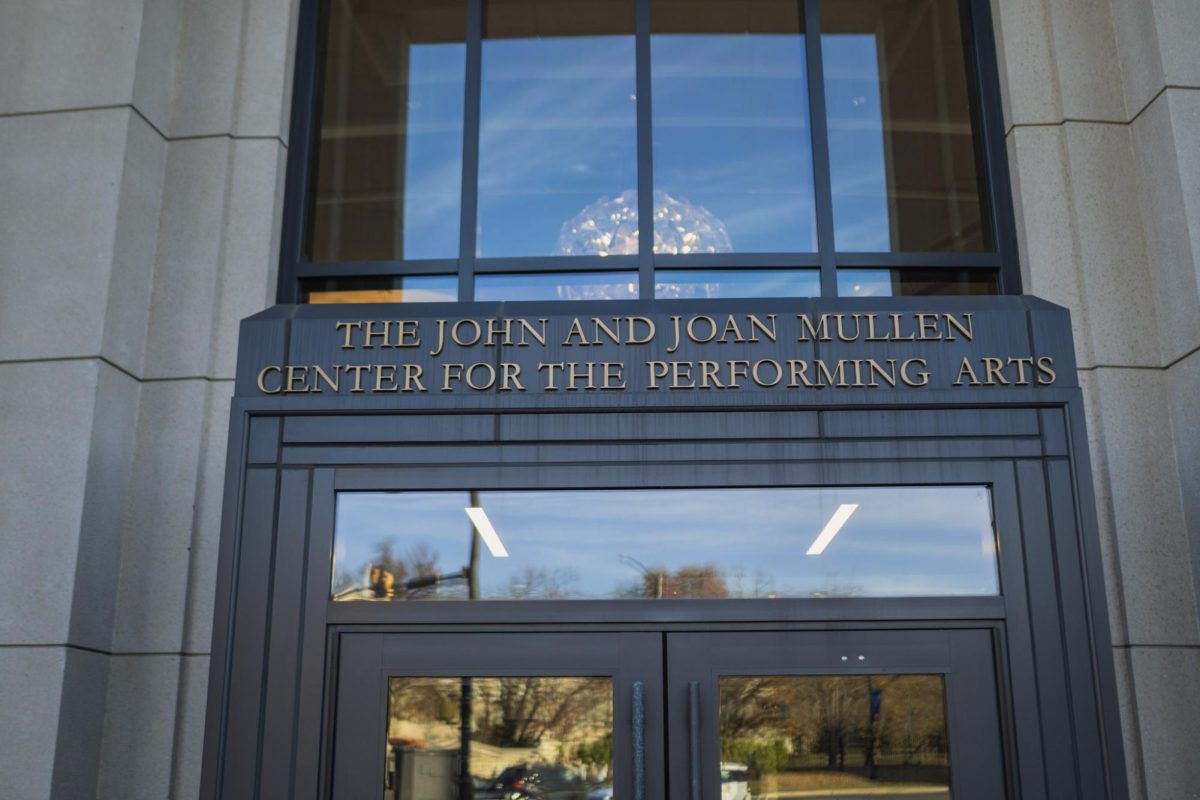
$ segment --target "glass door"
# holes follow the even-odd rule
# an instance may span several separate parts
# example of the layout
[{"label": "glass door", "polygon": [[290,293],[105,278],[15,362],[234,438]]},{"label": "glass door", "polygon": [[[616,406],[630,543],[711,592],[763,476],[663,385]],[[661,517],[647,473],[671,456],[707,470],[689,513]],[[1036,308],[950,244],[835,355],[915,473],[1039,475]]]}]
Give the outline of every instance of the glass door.
[{"label": "glass door", "polygon": [[662,741],[662,639],[659,633],[556,633],[515,631],[479,633],[347,633],[339,634],[332,762],[332,797],[341,800],[511,800],[585,800],[601,786],[624,798],[646,798],[645,786],[665,784],[661,746],[646,747]]},{"label": "glass door", "polygon": [[335,705],[332,798],[400,800],[640,800],[668,797],[673,800],[807,799],[999,800],[1007,796],[991,629],[635,632],[340,633]]},{"label": "glass door", "polygon": [[669,753],[671,768],[670,800],[824,799],[1001,800],[1006,794],[991,630],[875,630],[865,631],[726,632],[669,634],[667,648]]}]

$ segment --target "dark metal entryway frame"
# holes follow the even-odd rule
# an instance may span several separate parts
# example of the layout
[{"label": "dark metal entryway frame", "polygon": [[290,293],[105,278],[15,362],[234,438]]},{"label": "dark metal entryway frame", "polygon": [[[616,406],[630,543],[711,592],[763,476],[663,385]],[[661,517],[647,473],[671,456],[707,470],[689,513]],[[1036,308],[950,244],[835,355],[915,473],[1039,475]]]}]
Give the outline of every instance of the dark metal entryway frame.
[{"label": "dark metal entryway frame", "polygon": [[[307,358],[331,319],[366,318],[389,311],[384,307],[277,307],[244,322],[230,438],[201,797],[321,799],[328,792],[339,639],[351,633],[396,632],[572,631],[969,630],[984,632],[994,646],[1008,796],[1037,800],[1124,800],[1127,795],[1100,555],[1082,410],[1066,311],[1034,299],[1009,297],[959,301],[1013,351],[1053,355],[1060,378],[1054,385],[746,393],[720,396],[680,393],[518,395],[514,394],[374,396],[304,394],[264,396],[254,383],[259,366]],[[969,484],[990,486],[998,537],[1002,596],[977,598],[581,601],[492,601],[473,603],[330,603],[329,595],[335,495],[342,490],[905,485]],[[838,300],[797,304],[811,311],[873,308],[862,301]],[[495,316],[520,310],[459,304],[453,315]],[[570,314],[604,313],[617,307],[605,306],[570,306]],[[980,335],[970,348],[997,347],[997,339]],[[899,358],[921,345],[891,344]],[[891,299],[875,305],[891,312],[906,305]],[[951,302],[923,300],[923,309]]]}]

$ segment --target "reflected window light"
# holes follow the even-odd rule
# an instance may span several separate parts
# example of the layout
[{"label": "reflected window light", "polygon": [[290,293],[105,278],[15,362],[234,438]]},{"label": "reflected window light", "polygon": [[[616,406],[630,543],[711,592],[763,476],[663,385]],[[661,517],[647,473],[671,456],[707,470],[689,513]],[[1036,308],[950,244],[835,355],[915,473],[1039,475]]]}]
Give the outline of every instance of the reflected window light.
[{"label": "reflected window light", "polygon": [[478,507],[468,507],[464,509],[492,556],[496,558],[507,558],[509,554],[495,529],[482,508]]},{"label": "reflected window light", "polygon": [[807,555],[821,555],[858,507],[858,504],[842,504],[837,509],[820,533],[806,552]]}]

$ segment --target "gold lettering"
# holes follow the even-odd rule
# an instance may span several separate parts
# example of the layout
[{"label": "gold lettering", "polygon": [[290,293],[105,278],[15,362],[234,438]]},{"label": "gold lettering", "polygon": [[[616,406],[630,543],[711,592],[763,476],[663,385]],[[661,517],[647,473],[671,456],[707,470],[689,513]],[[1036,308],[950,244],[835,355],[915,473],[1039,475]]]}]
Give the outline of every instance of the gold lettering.
[{"label": "gold lettering", "polygon": [[798,314],[797,318],[800,324],[800,333],[798,341],[808,341],[812,340],[827,341],[831,341],[829,330],[828,314],[821,314],[815,326],[807,314]]},{"label": "gold lettering", "polygon": [[843,329],[843,321],[846,315],[844,314],[836,314],[835,317],[837,325],[837,333],[839,340],[845,342],[854,341],[860,338],[861,334],[861,315],[857,313],[850,315],[854,320],[855,324],[855,331],[853,336],[848,336]]},{"label": "gold lettering", "polygon": [[543,318],[538,319],[540,330],[534,328],[528,320],[522,318],[518,320],[520,328],[520,340],[518,346],[528,346],[528,342],[525,337],[527,333],[543,347],[546,345],[546,330],[549,319]]},{"label": "gold lettering", "polygon": [[564,346],[572,346],[572,337],[577,337],[579,340],[577,345],[586,346],[590,344],[585,335],[581,324],[578,318],[574,318],[570,326],[567,336],[563,343]]},{"label": "gold lettering", "polygon": [[891,369],[886,370],[874,359],[866,360],[870,370],[870,376],[868,386],[872,388],[876,388],[880,385],[875,379],[876,377],[880,378],[890,386],[894,388],[896,385],[896,359],[887,359],[887,363]]},{"label": "gold lettering", "polygon": [[403,391],[407,392],[414,391],[426,392],[427,390],[421,381],[423,373],[423,367],[418,364],[404,364],[404,387]]},{"label": "gold lettering", "polygon": [[649,384],[648,389],[653,390],[659,389],[658,380],[665,378],[668,371],[668,362],[653,360],[645,362],[649,372]]},{"label": "gold lettering", "polygon": [[[1039,374],[1037,381],[1038,385],[1049,385],[1054,383],[1056,379],[1056,373],[1053,367],[1053,357],[1039,357],[1036,363]],[[1043,381],[1043,375],[1047,378]]]},{"label": "gold lettering", "polygon": [[336,366],[334,369],[334,377],[332,377],[319,365],[313,365],[314,377],[314,384],[312,390],[315,393],[321,393],[320,382],[323,380],[334,393],[337,393],[340,380],[340,371]]},{"label": "gold lettering", "polygon": [[595,388],[593,377],[594,362],[579,363],[575,362],[568,362],[566,371],[567,379],[567,385],[566,389],[569,391],[577,391],[579,387],[576,386],[578,381],[586,381],[586,383],[582,388],[586,390],[594,390]]},{"label": "gold lettering", "polygon": [[[472,346],[478,343],[482,337],[482,329],[478,322],[472,319],[460,319],[454,323],[451,329],[451,339],[458,345],[464,347]],[[463,326],[470,326],[473,330],[473,335],[466,339],[461,338],[459,334]]]},{"label": "gold lettering", "polygon": [[772,343],[777,341],[776,315],[772,314],[766,315],[769,322],[769,327],[756,315],[750,314],[748,318],[750,326],[751,334],[749,341],[757,343],[759,340],[756,334],[760,332]]},{"label": "gold lettering", "polygon": [[601,319],[597,317],[593,317],[593,344],[598,345],[603,344],[600,335],[602,331],[614,344],[620,344],[620,317],[612,317],[613,328],[611,328]]},{"label": "gold lettering", "polygon": [[671,364],[672,384],[669,388],[673,390],[682,389],[695,388],[695,384],[692,375],[692,362],[673,361]]},{"label": "gold lettering", "polygon": [[512,345],[512,324],[513,320],[510,317],[501,319],[486,319],[486,336],[485,347],[495,347],[498,339],[502,345]]},{"label": "gold lettering", "polygon": [[970,362],[969,358],[963,357],[962,361],[953,385],[958,386],[963,385],[964,372],[969,378],[969,385],[974,386],[982,385],[981,384]]},{"label": "gold lettering", "polygon": [[437,330],[437,341],[436,348],[432,351],[428,354],[435,357],[443,352],[445,344],[445,336],[447,320],[436,320]]},{"label": "gold lettering", "polygon": [[[751,377],[755,384],[761,387],[768,388],[776,386],[781,382],[783,375],[783,371],[781,366],[778,362],[771,359],[763,359],[755,362],[751,371]],[[774,370],[774,376],[772,380],[764,379],[759,372],[764,365],[767,365]]]},{"label": "gold lettering", "polygon": [[[926,386],[929,382],[931,373],[923,368],[927,367],[927,363],[925,359],[921,358],[912,358],[903,362],[900,367],[900,375],[901,379],[907,386],[918,387]],[[917,380],[913,380],[909,373],[909,367],[915,364],[919,365],[923,369],[917,372]]]},{"label": "gold lettering", "polygon": [[418,337],[417,339],[419,323],[414,320],[401,320],[396,323],[398,327],[398,340],[394,346],[399,348],[418,347],[422,344]]},{"label": "gold lettering", "polygon": [[917,321],[919,332],[919,339],[923,341],[935,340],[940,340],[943,338],[941,330],[938,324],[938,318],[937,314],[921,313],[915,315]]},{"label": "gold lettering", "polygon": [[602,362],[603,376],[603,382],[601,388],[605,390],[623,390],[627,387],[623,376],[624,364],[621,362]]},{"label": "gold lettering", "polygon": [[354,382],[350,393],[363,393],[362,382],[362,373],[370,369],[370,365],[343,365],[343,371],[354,373]]},{"label": "gold lettering", "polygon": [[282,390],[282,380],[276,388],[270,390],[266,385],[266,376],[271,372],[282,374],[281,368],[277,366],[268,366],[260,370],[257,376],[257,385],[260,391],[266,394],[279,394]]},{"label": "gold lettering", "polygon": [[558,391],[555,380],[555,369],[560,371],[564,368],[562,363],[555,363],[541,362],[538,366],[538,372],[546,371],[547,375],[546,383],[544,387],[546,391]]},{"label": "gold lettering", "polygon": [[343,342],[340,349],[354,349],[351,340],[352,331],[357,328],[361,328],[362,322],[348,322],[340,321],[335,323],[335,329],[344,331]]},{"label": "gold lettering", "polygon": [[[483,391],[489,389],[495,384],[497,376],[496,370],[489,363],[483,362],[478,362],[473,364],[466,370],[465,379],[468,386],[475,391]],[[477,383],[474,378],[476,371],[482,368],[485,372],[487,379],[481,383]]]},{"label": "gold lettering", "polygon": [[674,340],[672,344],[667,350],[667,354],[672,354],[677,351],[681,343],[681,325],[680,327],[681,316],[674,315],[669,318],[672,320],[674,335]]},{"label": "gold lettering", "polygon": [[817,377],[817,386],[837,386],[843,388],[850,387],[845,378],[845,360],[837,360],[835,370],[831,373],[825,361],[818,358],[815,362]]},{"label": "gold lettering", "polygon": [[[395,382],[396,371],[397,369],[396,365],[389,365],[381,364],[375,366],[375,377],[374,392],[398,392],[400,387]],[[385,381],[389,384],[385,386]]]},{"label": "gold lettering", "polygon": [[[705,315],[698,315],[689,319],[686,330],[689,339],[694,342],[702,344],[710,342],[717,336],[717,326],[714,319]],[[699,337],[696,332],[696,323],[702,319],[709,327],[707,337],[703,338]]]},{"label": "gold lettering", "polygon": [[953,315],[949,313],[945,313],[944,318],[947,324],[946,332],[947,330],[946,341],[955,341],[956,339],[951,328],[957,329],[967,341],[973,341],[973,314],[969,313],[963,315],[966,321],[965,325]]},{"label": "gold lettering", "polygon": [[[627,318],[628,329],[627,334],[626,344],[633,345],[644,345],[650,343],[654,339],[656,332],[656,323],[650,318],[639,316]],[[639,338],[636,331],[636,325],[640,323],[645,326],[646,332],[644,336]]]},{"label": "gold lettering", "polygon": [[365,324],[362,349],[374,349],[375,345],[372,344],[373,339],[378,338],[381,342],[380,347],[385,348],[390,347],[390,334],[391,322],[380,322],[381,330],[375,330],[376,323],[373,321],[369,321]]},{"label": "gold lettering", "polygon": [[733,337],[732,341],[736,343],[744,343],[747,341],[743,336],[734,316],[729,314],[718,343],[724,344],[730,341],[729,336],[732,332]]},{"label": "gold lettering", "polygon": [[797,388],[801,385],[807,388],[814,387],[807,376],[808,362],[800,360],[791,360],[787,360],[790,376],[788,388]]},{"label": "gold lettering", "polygon": [[442,365],[443,377],[441,392],[453,392],[451,381],[461,381],[465,364],[459,363],[445,363]]},{"label": "gold lettering", "polygon": [[515,391],[525,391],[524,385],[520,382],[519,377],[521,369],[519,364],[507,362],[501,362],[501,385],[498,391],[513,391],[515,386]]},{"label": "gold lettering", "polygon": [[873,313],[865,314],[867,321],[867,332],[866,341],[886,341],[890,339],[890,335],[886,333],[881,337],[876,333],[875,324],[877,315]]},{"label": "gold lettering", "polygon": [[700,389],[717,388],[726,388],[718,376],[720,366],[718,361],[702,360],[698,362],[701,374],[700,379],[701,380]]},{"label": "gold lettering", "polygon": [[984,366],[985,372],[985,385],[1008,385],[1008,381],[1003,374],[1004,363],[1003,359],[991,357],[983,357],[981,360]]},{"label": "gold lettering", "polygon": [[1031,385],[1026,374],[1026,368],[1032,368],[1034,359],[1031,357],[1011,357],[1007,360],[1009,365],[1016,364],[1018,373],[1017,376],[1016,385]]},{"label": "gold lettering", "polygon": [[284,393],[302,393],[309,390],[306,384],[308,367],[302,366],[296,366],[288,365],[286,368],[286,376]]},{"label": "gold lettering", "polygon": [[907,336],[901,336],[901,314],[894,313],[890,315],[893,329],[891,339],[898,341],[913,341],[916,337],[915,333],[911,333]]},{"label": "gold lettering", "polygon": [[728,362],[729,370],[729,380],[730,388],[741,388],[738,379],[748,377],[749,365],[749,361],[743,360],[731,360]]}]

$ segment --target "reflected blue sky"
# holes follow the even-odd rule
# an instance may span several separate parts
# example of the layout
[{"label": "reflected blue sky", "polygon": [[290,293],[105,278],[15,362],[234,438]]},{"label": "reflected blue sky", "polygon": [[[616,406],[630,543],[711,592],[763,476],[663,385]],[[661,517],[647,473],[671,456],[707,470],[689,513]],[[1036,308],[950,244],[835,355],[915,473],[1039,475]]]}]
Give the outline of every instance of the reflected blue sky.
[{"label": "reflected blue sky", "polygon": [[477,253],[481,257],[553,256],[563,224],[601,198],[615,198],[637,186],[636,123],[636,94],[634,70],[634,40],[632,36],[578,36],[510,39],[486,39],[483,43]]},{"label": "reflected blue sky", "polygon": [[[654,189],[706,209],[724,224],[733,252],[803,252],[816,250],[815,217],[812,188],[810,132],[806,86],[804,37],[798,34],[657,34],[651,37]],[[655,252],[673,252],[671,220],[655,217]]]},{"label": "reflected blue sky", "polygon": [[465,45],[457,43],[412,44],[409,49],[410,84],[407,105],[407,119],[402,125],[401,135],[407,135],[405,146],[403,240],[402,259],[456,258],[459,251],[464,86],[465,82]]},{"label": "reflected blue sky", "polygon": [[751,297],[815,297],[820,295],[820,280],[818,270],[797,270],[708,269],[704,270],[658,270],[655,275],[655,296],[659,299],[709,299]]},{"label": "reflected blue sky", "polygon": [[[651,570],[711,565],[722,575],[731,597],[990,595],[998,592],[990,500],[985,487],[910,487],[898,488],[545,491],[479,493],[480,502],[511,555],[495,559],[482,547],[479,575],[481,596],[486,599],[555,595],[580,598],[636,597],[642,573],[617,557],[628,554]],[[360,585],[380,543],[387,542],[400,558],[418,546],[435,554],[439,571],[450,574],[468,563],[472,527],[463,509],[469,504],[467,492],[405,492],[397,493],[343,493],[338,496],[334,578],[336,592]],[[846,502],[860,505],[821,556],[804,554],[836,509]],[[440,595],[461,598],[466,589],[447,584]]]},{"label": "reflected blue sky", "polygon": [[636,272],[584,272],[580,273],[497,273],[476,275],[475,300],[496,302],[511,301],[600,300],[619,299],[638,299],[638,276]]},{"label": "reflected blue sky", "polygon": [[821,37],[827,114],[836,248],[840,251],[863,252],[885,252],[892,249],[888,205],[888,183],[884,149],[883,122],[876,37],[869,34],[826,34]]}]

